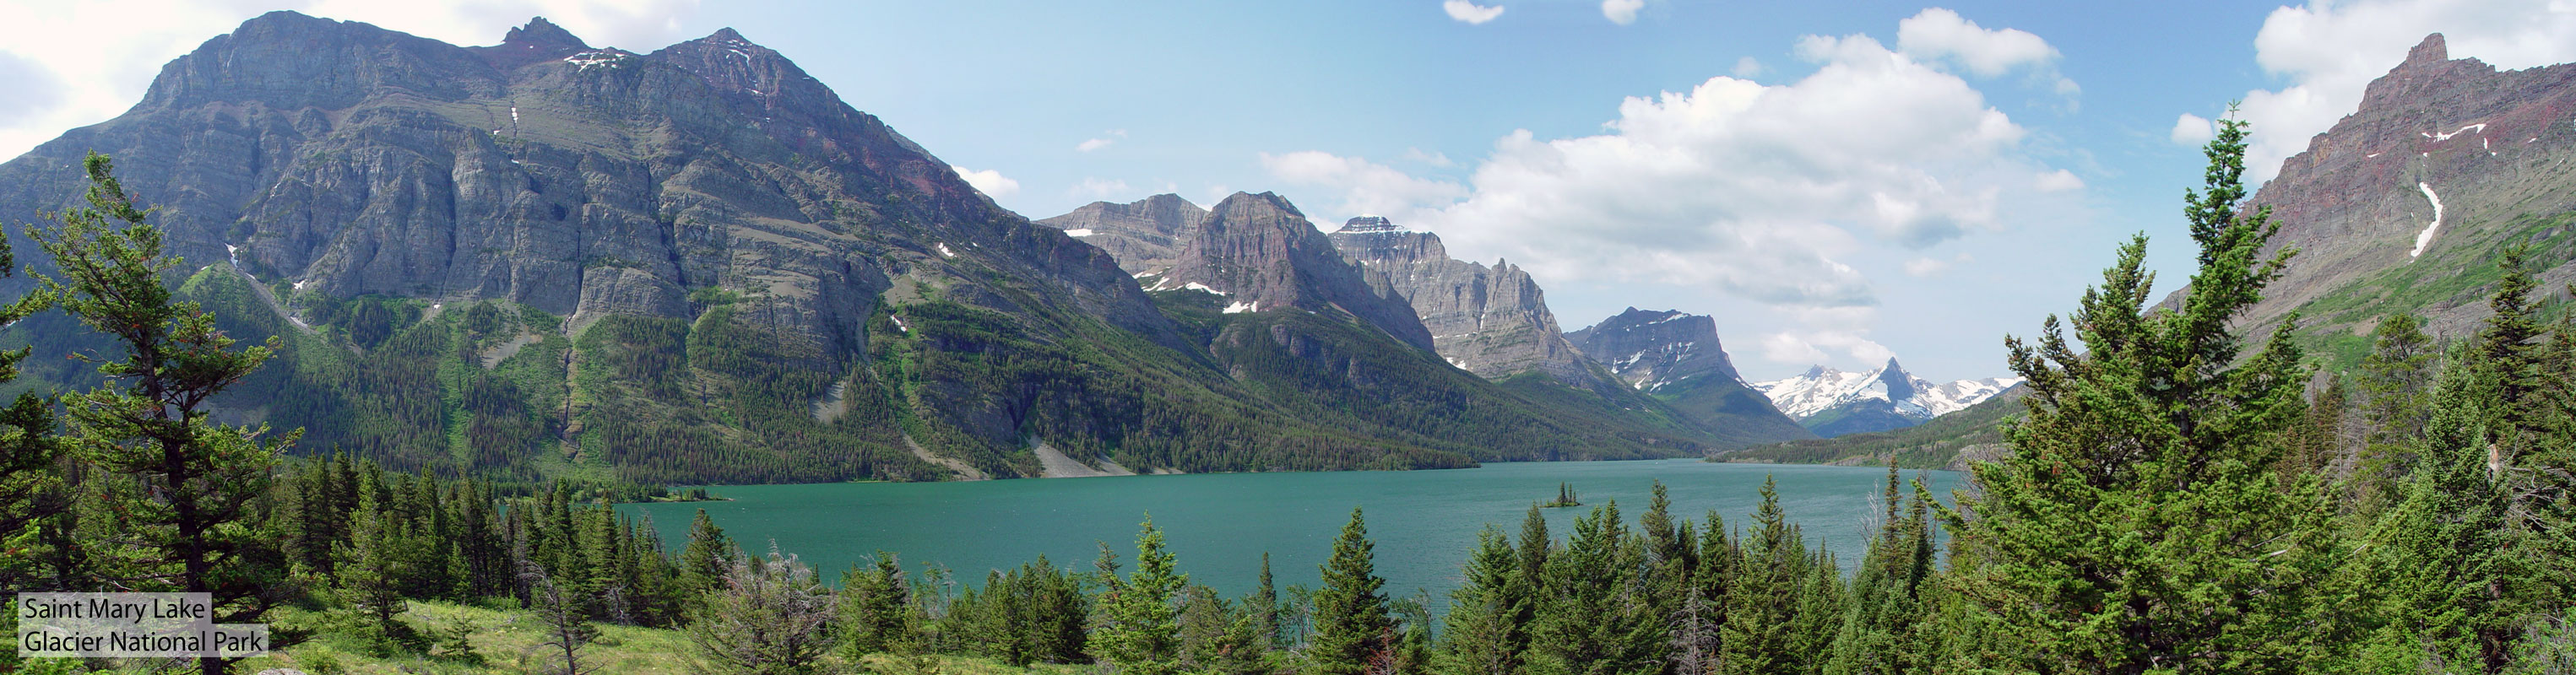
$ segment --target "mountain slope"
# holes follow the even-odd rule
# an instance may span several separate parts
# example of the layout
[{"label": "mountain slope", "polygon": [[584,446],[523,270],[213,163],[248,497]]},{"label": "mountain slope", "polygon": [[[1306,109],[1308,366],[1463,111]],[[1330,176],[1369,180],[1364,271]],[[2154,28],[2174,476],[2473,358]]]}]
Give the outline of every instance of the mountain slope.
[{"label": "mountain slope", "polygon": [[[442,465],[529,476],[578,475],[648,482],[767,482],[1037,476],[1053,455],[1144,470],[1340,469],[1463,466],[1519,450],[1421,434],[1411,419],[1390,415],[1307,416],[1350,393],[1236,379],[1244,360],[1209,351],[1200,325],[1175,321],[1107,252],[995,206],[929,152],[852,106],[780,55],[727,30],[644,54],[592,47],[540,18],[491,47],[459,47],[370,26],[281,12],[260,16],[165,66],[143,101],[116,119],[72,131],[0,167],[0,210],[24,214],[61,207],[80,195],[79,157],[90,149],[113,154],[127,186],[158,210],[171,250],[187,259],[186,293],[218,310],[236,335],[288,339],[282,358],[220,402],[228,415],[308,429],[305,447],[348,449],[400,467]],[[1350,307],[1428,353],[1430,338],[1355,279],[1295,306]],[[12,326],[4,338],[58,354],[87,344],[57,316]],[[1600,430],[1573,428],[1531,440],[1634,454],[1644,445]],[[61,384],[92,376],[59,359],[42,359],[33,376]],[[1416,416],[1445,416],[1476,401],[1430,400],[1411,409]]]},{"label": "mountain slope", "polygon": [[1125,204],[1094,202],[1063,215],[1034,221],[1040,225],[1059,229],[1113,255],[1131,276],[1168,269],[1209,215],[1208,211],[1176,195],[1160,194],[1139,201]]},{"label": "mountain slope", "polygon": [[1616,378],[1726,439],[1738,443],[1764,443],[1809,438],[1815,435],[1780,412],[1770,401],[1741,380],[1722,346],[1712,317],[1671,311],[1653,312],[1631,308],[1590,327],[1566,335],[1567,340]]},{"label": "mountain slope", "polygon": [[[2368,332],[2388,313],[2411,312],[2426,317],[2436,337],[2468,336],[2486,314],[2484,297],[2500,274],[2494,259],[2503,246],[2523,242],[2535,247],[2531,258],[2541,269],[2539,288],[2555,293],[2576,278],[2576,239],[2567,233],[2576,220],[2576,128],[2565,123],[2576,111],[2576,64],[2504,72],[2473,59],[2449,59],[2443,36],[2434,33],[2411,51],[2406,60],[2369,85],[2359,107],[2282,164],[2280,173],[2257,192],[2249,203],[2271,208],[2282,229],[2272,246],[2299,248],[2286,273],[2242,320],[2260,337],[2294,310],[2302,315],[2301,341],[2338,369],[2355,365],[2368,350]],[[2187,290],[2166,300],[2177,303]]]},{"label": "mountain slope", "polygon": [[2008,451],[2003,444],[2002,424],[2023,414],[2027,388],[2017,384],[1969,407],[1915,425],[1886,431],[1857,433],[1822,439],[1803,440],[1746,449],[1717,456],[1721,461],[1865,465],[1882,465],[1890,460],[1905,468],[1964,470],[1969,459],[1993,459]]}]

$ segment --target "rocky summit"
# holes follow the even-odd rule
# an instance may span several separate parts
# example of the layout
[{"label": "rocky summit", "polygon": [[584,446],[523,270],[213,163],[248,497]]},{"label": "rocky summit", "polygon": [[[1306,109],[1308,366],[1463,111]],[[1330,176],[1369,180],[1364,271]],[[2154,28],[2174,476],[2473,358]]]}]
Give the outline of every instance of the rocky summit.
[{"label": "rocky summit", "polygon": [[1739,377],[1717,334],[1715,318],[1676,311],[1650,311],[1629,307],[1621,313],[1592,326],[1567,334],[1566,339],[1616,380],[1712,428],[1723,429],[1730,438],[1751,444],[1813,438],[1814,434],[1800,426]]},{"label": "rocky summit", "polygon": [[1818,365],[1796,377],[1752,384],[1786,413],[1817,434],[1828,437],[1903,428],[1970,407],[1991,398],[2019,384],[2023,378],[2011,377],[1962,380],[1937,385],[1908,373],[1893,357],[1880,368],[1863,373],[1846,372]]},{"label": "rocky summit", "polygon": [[1167,273],[1151,277],[1151,290],[1196,288],[1226,296],[1225,313],[1253,312],[1294,308],[1314,312],[1345,312],[1403,343],[1428,351],[1435,349],[1431,335],[1403,298],[1368,285],[1364,271],[1343,258],[1330,240],[1285,199],[1268,192],[1259,194],[1237,193],[1218,204],[1200,224]]},{"label": "rocky summit", "polygon": [[1041,225],[1056,228],[1108,252],[1118,259],[1122,268],[1135,275],[1167,271],[1210,212],[1174,194],[1159,194],[1131,203],[1094,202],[1062,215],[1035,221]]},{"label": "rocky summit", "polygon": [[1573,386],[1589,387],[1601,382],[1593,366],[1561,333],[1537,283],[1520,268],[1498,260],[1494,266],[1452,259],[1436,234],[1405,229],[1383,217],[1365,216],[1351,219],[1328,236],[1344,257],[1363,266],[1371,286],[1406,299],[1431,335],[1439,355],[1460,368],[1491,380],[1523,372],[1540,372]]},{"label": "rocky summit", "polygon": [[2258,189],[2249,204],[2268,209],[2282,228],[2271,249],[2297,248],[2286,272],[2243,319],[2261,335],[2294,311],[2301,312],[2301,342],[2349,367],[2366,351],[2370,328],[2389,313],[2410,312],[2426,318],[2436,336],[2465,337],[2486,314],[2485,293],[2499,274],[2493,260],[2505,245],[2531,244],[2542,290],[2557,292],[2576,279],[2576,174],[2576,127],[2568,123],[2569,110],[2576,110],[2576,63],[2505,72],[2474,59],[2450,59],[2442,34],[2432,34],[2411,50],[2406,59],[2369,85],[2360,106],[2281,165],[2279,175]]}]

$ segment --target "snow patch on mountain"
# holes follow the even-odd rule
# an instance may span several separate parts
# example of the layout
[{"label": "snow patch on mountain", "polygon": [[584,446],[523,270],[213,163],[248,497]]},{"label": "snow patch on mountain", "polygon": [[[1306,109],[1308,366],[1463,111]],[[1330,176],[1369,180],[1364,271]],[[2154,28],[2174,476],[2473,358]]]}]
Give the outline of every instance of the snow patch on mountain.
[{"label": "snow patch on mountain", "polygon": [[1899,415],[1921,421],[1959,410],[1990,398],[2023,381],[2018,377],[1974,379],[1937,384],[1915,377],[1891,358],[1884,367],[1863,373],[1845,372],[1819,365],[1796,377],[1755,383],[1750,386],[1767,396],[1783,413],[1800,420],[1854,403],[1876,400],[1888,402]]}]

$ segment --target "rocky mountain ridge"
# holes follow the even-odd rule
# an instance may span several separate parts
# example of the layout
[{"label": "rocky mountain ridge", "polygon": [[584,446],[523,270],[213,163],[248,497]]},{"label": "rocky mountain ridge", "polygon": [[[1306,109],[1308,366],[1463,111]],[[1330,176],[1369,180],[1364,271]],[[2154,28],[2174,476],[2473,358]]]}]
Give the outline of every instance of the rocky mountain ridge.
[{"label": "rocky mountain ridge", "polygon": [[1961,380],[1937,384],[1912,375],[1893,358],[1879,368],[1863,373],[1846,372],[1819,365],[1795,377],[1752,384],[1784,412],[1823,436],[1890,430],[1910,426],[1978,404],[2022,382],[2022,377],[2005,377]]},{"label": "rocky mountain ridge", "polygon": [[1588,387],[1601,383],[1593,367],[1560,331],[1537,283],[1522,269],[1499,260],[1493,267],[1452,259],[1436,234],[1405,229],[1382,217],[1354,217],[1328,236],[1345,258],[1363,265],[1372,288],[1404,298],[1432,334],[1437,351],[1452,364],[1490,380],[1525,372],[1540,372],[1573,386]]},{"label": "rocky mountain ridge", "polygon": [[2576,240],[2567,234],[2576,221],[2576,125],[2576,63],[2505,72],[2474,59],[2451,59],[2442,34],[2429,35],[2385,75],[2369,84],[2358,108],[2315,137],[2248,201],[2251,206],[2269,208],[2282,229],[2271,246],[2299,248],[2286,273],[2242,320],[2260,335],[2295,310],[2302,314],[2302,341],[2348,368],[2366,351],[2368,331],[2391,312],[2423,315],[2436,336],[2463,337],[2485,316],[2485,291],[2498,275],[2494,260],[2503,245],[2532,244],[2544,291],[2557,292],[2576,277]]}]

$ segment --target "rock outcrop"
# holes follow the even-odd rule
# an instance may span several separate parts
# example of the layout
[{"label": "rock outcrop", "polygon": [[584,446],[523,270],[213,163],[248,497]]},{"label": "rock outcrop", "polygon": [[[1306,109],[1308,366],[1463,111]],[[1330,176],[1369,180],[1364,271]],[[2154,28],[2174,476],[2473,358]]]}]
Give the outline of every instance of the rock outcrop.
[{"label": "rock outcrop", "polygon": [[1369,216],[1351,219],[1329,236],[1344,257],[1363,266],[1373,288],[1404,298],[1430,332],[1439,355],[1460,368],[1491,380],[1525,372],[1540,372],[1577,387],[1592,387],[1600,382],[1594,367],[1561,333],[1537,283],[1520,268],[1499,260],[1493,267],[1451,258],[1436,233],[1407,230],[1382,217]]},{"label": "rock outcrop", "polygon": [[1742,381],[1723,348],[1712,317],[1673,311],[1647,311],[1632,307],[1600,323],[1567,335],[1567,340],[1634,388],[1647,389],[1701,375],[1713,375],[1738,382]]},{"label": "rock outcrop", "polygon": [[2266,290],[2266,298],[2242,319],[2260,335],[2294,310],[2302,311],[2302,333],[2313,346],[2366,333],[2388,313],[2411,312],[2429,318],[2432,334],[2457,338],[2471,333],[2487,313],[2483,297],[2496,274],[2490,261],[2505,244],[2532,243],[2544,290],[2557,291],[2576,276],[2576,239],[2566,235],[2576,203],[2576,112],[2576,64],[2503,72],[2475,59],[2450,59],[2442,35],[2433,33],[2385,75],[2369,84],[2359,107],[2282,164],[2279,173],[2251,198],[2250,205],[2269,208],[2282,229],[2271,246],[2299,248],[2284,276]]},{"label": "rock outcrop", "polygon": [[1199,226],[1167,273],[1151,278],[1153,290],[1196,288],[1224,295],[1227,313],[1298,309],[1319,313],[1344,312],[1404,343],[1426,351],[1436,351],[1432,336],[1402,297],[1370,287],[1361,268],[1344,259],[1332,241],[1314,227],[1291,203],[1273,193],[1237,193],[1218,204]]},{"label": "rock outcrop", "polygon": [[1124,204],[1093,202],[1069,213],[1036,221],[1040,225],[1056,228],[1112,254],[1130,275],[1157,273],[1171,267],[1210,212],[1174,194],[1158,194],[1139,201]]}]

